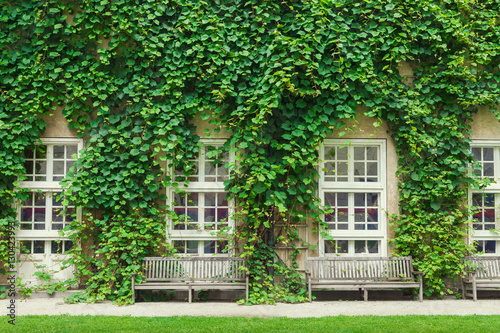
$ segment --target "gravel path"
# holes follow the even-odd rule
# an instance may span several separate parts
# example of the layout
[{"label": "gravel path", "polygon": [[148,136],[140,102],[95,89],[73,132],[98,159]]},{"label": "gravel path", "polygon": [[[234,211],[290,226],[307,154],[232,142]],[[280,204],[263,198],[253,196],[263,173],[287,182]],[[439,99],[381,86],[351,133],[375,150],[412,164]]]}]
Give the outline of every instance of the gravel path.
[{"label": "gravel path", "polygon": [[[417,301],[330,301],[326,302],[320,301],[311,303],[246,306],[222,302],[204,302],[200,303],[174,302],[138,303],[131,306],[117,306],[109,302],[94,304],[64,304],[61,298],[35,298],[26,300],[15,299],[16,315],[58,315],[62,314],[79,315],[139,316],[234,316],[257,317],[287,317],[291,318],[348,315],[375,315],[379,316],[398,315],[500,315],[500,300],[480,300],[476,302],[469,300],[426,300],[421,303]],[[6,316],[11,301],[3,298],[0,302],[0,307]]]}]

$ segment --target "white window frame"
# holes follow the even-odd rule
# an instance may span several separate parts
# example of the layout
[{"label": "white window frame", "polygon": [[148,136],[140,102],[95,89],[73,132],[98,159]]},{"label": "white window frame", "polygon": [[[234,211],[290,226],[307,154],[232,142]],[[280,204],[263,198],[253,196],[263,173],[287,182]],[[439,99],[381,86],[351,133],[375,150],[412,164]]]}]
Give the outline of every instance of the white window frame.
[{"label": "white window frame", "polygon": [[[16,232],[16,238],[20,241],[24,241],[45,240],[43,241],[59,240],[63,241],[68,239],[60,235],[59,230],[49,230],[49,225],[51,221],[45,221],[45,230],[21,230],[19,226]],[[78,153],[83,147],[83,142],[81,139],[71,138],[41,138],[41,144],[47,146],[47,160],[46,175],[52,177],[53,173],[53,145],[77,145]],[[18,185],[19,188],[32,190],[31,192],[41,192],[47,195],[48,193],[61,192],[64,188],[60,185],[60,181],[55,181],[51,180],[41,181],[20,181]],[[81,210],[76,207],[77,220],[81,218]],[[19,217],[21,213],[21,205],[17,205],[17,216]],[[46,216],[49,214],[47,209],[52,207],[51,201],[46,207]],[[51,196],[45,200],[51,200],[52,196]]]},{"label": "white window frame", "polygon": [[[495,215],[495,229],[500,231],[500,141],[496,140],[475,140],[471,142],[471,148],[493,148],[493,155],[494,173],[493,178],[496,183],[492,182],[486,188],[479,190],[470,189],[468,192],[468,198],[469,206],[472,207],[473,203],[472,198],[473,194],[495,194],[495,204],[496,202],[494,217]],[[496,256],[500,255],[500,234],[487,230],[476,230],[470,228],[468,236],[468,240],[471,245],[476,241],[496,241],[495,253],[484,253],[483,256]],[[471,215],[471,220],[474,218]]]},{"label": "white window frame", "polygon": [[[319,195],[322,201],[322,205],[325,206],[325,192],[344,193],[348,193],[352,196],[356,193],[379,193],[378,214],[378,226],[377,230],[353,230],[354,218],[353,216],[349,216],[349,230],[332,230],[322,228],[321,231],[326,232],[333,237],[335,241],[348,240],[348,253],[326,253],[325,246],[325,238],[319,234],[319,250],[320,256],[387,256],[387,226],[386,207],[387,203],[386,162],[387,155],[386,150],[386,139],[325,139],[324,144],[320,146]],[[333,145],[345,145],[348,149],[348,158],[351,163],[353,158],[351,151],[356,147],[377,147],[379,152],[378,161],[378,182],[354,182],[354,176],[348,164],[348,181],[345,182],[325,181],[325,166],[324,158],[325,146]],[[354,253],[354,244],[356,240],[363,241],[378,241],[378,253],[374,254],[370,253]],[[353,201],[349,201],[349,215],[353,212],[354,208]]]},{"label": "white window frame", "polygon": [[[198,253],[178,253],[182,256],[232,256],[231,250],[225,253],[218,253],[214,254],[210,253],[204,254],[204,241],[224,241],[228,240],[217,235],[217,230],[203,230],[199,229],[183,230],[176,230],[174,227],[174,221],[170,218],[167,222],[167,239],[169,243],[173,245],[174,241],[198,241]],[[226,192],[224,189],[224,181],[217,181],[211,182],[203,181],[199,181],[201,177],[205,177],[205,146],[222,146],[226,141],[226,139],[202,139],[200,142],[200,149],[198,163],[198,181],[191,181],[188,183],[182,182],[178,182],[178,191],[187,193],[191,192],[202,193],[217,193]],[[232,218],[234,215],[234,204],[232,200],[228,200],[228,219],[227,223],[230,230],[228,235],[232,235],[234,228],[234,221]],[[167,205],[173,209],[174,197],[176,189],[171,188],[167,188]],[[229,153],[229,164],[234,163],[234,153]],[[173,179],[175,180],[175,170],[170,170]],[[197,206],[200,212],[204,207]]]}]

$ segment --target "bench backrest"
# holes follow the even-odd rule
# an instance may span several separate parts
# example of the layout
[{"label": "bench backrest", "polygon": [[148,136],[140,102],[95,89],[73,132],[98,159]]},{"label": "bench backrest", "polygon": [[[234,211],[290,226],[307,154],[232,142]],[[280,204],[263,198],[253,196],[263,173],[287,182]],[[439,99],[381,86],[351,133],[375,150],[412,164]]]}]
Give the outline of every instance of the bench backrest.
[{"label": "bench backrest", "polygon": [[144,278],[148,281],[196,281],[200,280],[205,281],[237,282],[246,280],[246,272],[239,267],[244,267],[244,258],[220,257],[182,257],[178,258],[166,257],[146,257],[143,263],[143,272]]},{"label": "bench backrest", "polygon": [[470,256],[464,258],[464,261],[468,262],[467,267],[467,271],[474,271],[477,279],[485,279],[500,278],[500,256],[484,256],[482,257]]},{"label": "bench backrest", "polygon": [[386,257],[378,258],[330,257],[308,257],[306,260],[306,271],[310,273],[313,280],[372,280],[382,280],[401,281],[413,279],[413,266],[411,257]]}]

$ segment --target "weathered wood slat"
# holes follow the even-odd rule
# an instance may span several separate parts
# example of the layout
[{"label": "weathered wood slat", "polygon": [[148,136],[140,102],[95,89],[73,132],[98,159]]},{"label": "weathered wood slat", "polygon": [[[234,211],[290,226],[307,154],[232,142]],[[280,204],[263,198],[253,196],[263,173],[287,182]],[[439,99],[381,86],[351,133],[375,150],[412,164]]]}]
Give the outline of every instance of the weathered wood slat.
[{"label": "weathered wood slat", "polygon": [[[210,286],[211,289],[236,289],[234,290],[243,289],[246,291],[246,298],[248,301],[248,276],[244,269],[245,263],[243,258],[223,257],[183,257],[179,258],[163,257],[148,257],[144,259],[142,268],[143,283],[139,284],[132,283],[133,290],[156,289],[187,289],[189,294],[189,302],[191,302],[192,296],[192,291],[201,289],[201,286]],[[135,301],[135,291],[132,299]],[[135,276],[131,277],[134,281]]]},{"label": "weathered wood slat", "polygon": [[325,286],[332,286],[353,289],[365,289],[365,300],[367,299],[367,289],[400,288],[420,288],[419,301],[423,301],[423,293],[422,274],[418,272],[418,280],[414,274],[412,261],[412,257],[385,257],[379,258],[367,257],[363,258],[351,257],[308,257],[306,260],[306,279],[309,290],[309,298],[312,300],[311,290],[325,288]]},{"label": "weathered wood slat", "polygon": [[[464,300],[468,296],[472,297],[474,301],[477,301],[477,289],[486,289],[494,287],[496,285],[500,285],[500,256],[471,256],[463,258],[467,266],[467,273],[462,279],[462,293]],[[471,293],[467,292],[471,289]]]}]

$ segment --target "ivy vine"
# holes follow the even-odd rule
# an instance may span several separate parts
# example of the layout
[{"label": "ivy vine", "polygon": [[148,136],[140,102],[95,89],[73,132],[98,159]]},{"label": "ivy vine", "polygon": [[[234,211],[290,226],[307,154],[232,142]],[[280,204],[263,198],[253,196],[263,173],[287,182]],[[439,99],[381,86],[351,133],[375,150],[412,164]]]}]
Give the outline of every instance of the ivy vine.
[{"label": "ivy vine", "polygon": [[[488,106],[498,117],[500,45],[499,2],[495,0],[443,0],[439,1],[401,0],[218,1],[42,0],[3,3],[0,9],[0,115],[0,253],[4,253],[7,222],[15,219],[16,182],[24,171],[23,150],[33,148],[45,130],[45,120],[60,105],[70,127],[88,141],[76,164],[76,172],[68,174],[66,199],[83,208],[83,218],[72,225],[74,240],[82,240],[90,247],[75,251],[72,261],[87,284],[86,300],[112,299],[125,304],[130,298],[130,275],[138,271],[142,257],[165,251],[165,217],[173,213],[162,194],[167,187],[178,187],[169,170],[181,168],[189,176],[194,166],[186,162],[198,154],[197,117],[210,121],[213,135],[221,129],[229,130],[225,150],[237,153],[231,179],[225,186],[237,204],[235,248],[248,260],[252,281],[251,302],[300,301],[306,299],[296,260],[289,263],[275,250],[278,245],[290,246],[296,259],[301,243],[296,227],[306,220],[322,229],[322,207],[318,194],[318,148],[326,137],[355,117],[358,104],[367,106],[366,114],[388,123],[397,148],[400,197],[400,212],[393,212],[396,253],[414,256],[416,267],[424,272],[427,295],[442,295],[447,292],[443,279],[462,273],[461,258],[471,250],[463,241],[467,225],[466,190],[482,184],[471,171],[470,124],[478,106]],[[413,78],[402,77],[398,72],[403,63],[413,66]],[[281,285],[272,279],[276,274],[286,277]]]}]

